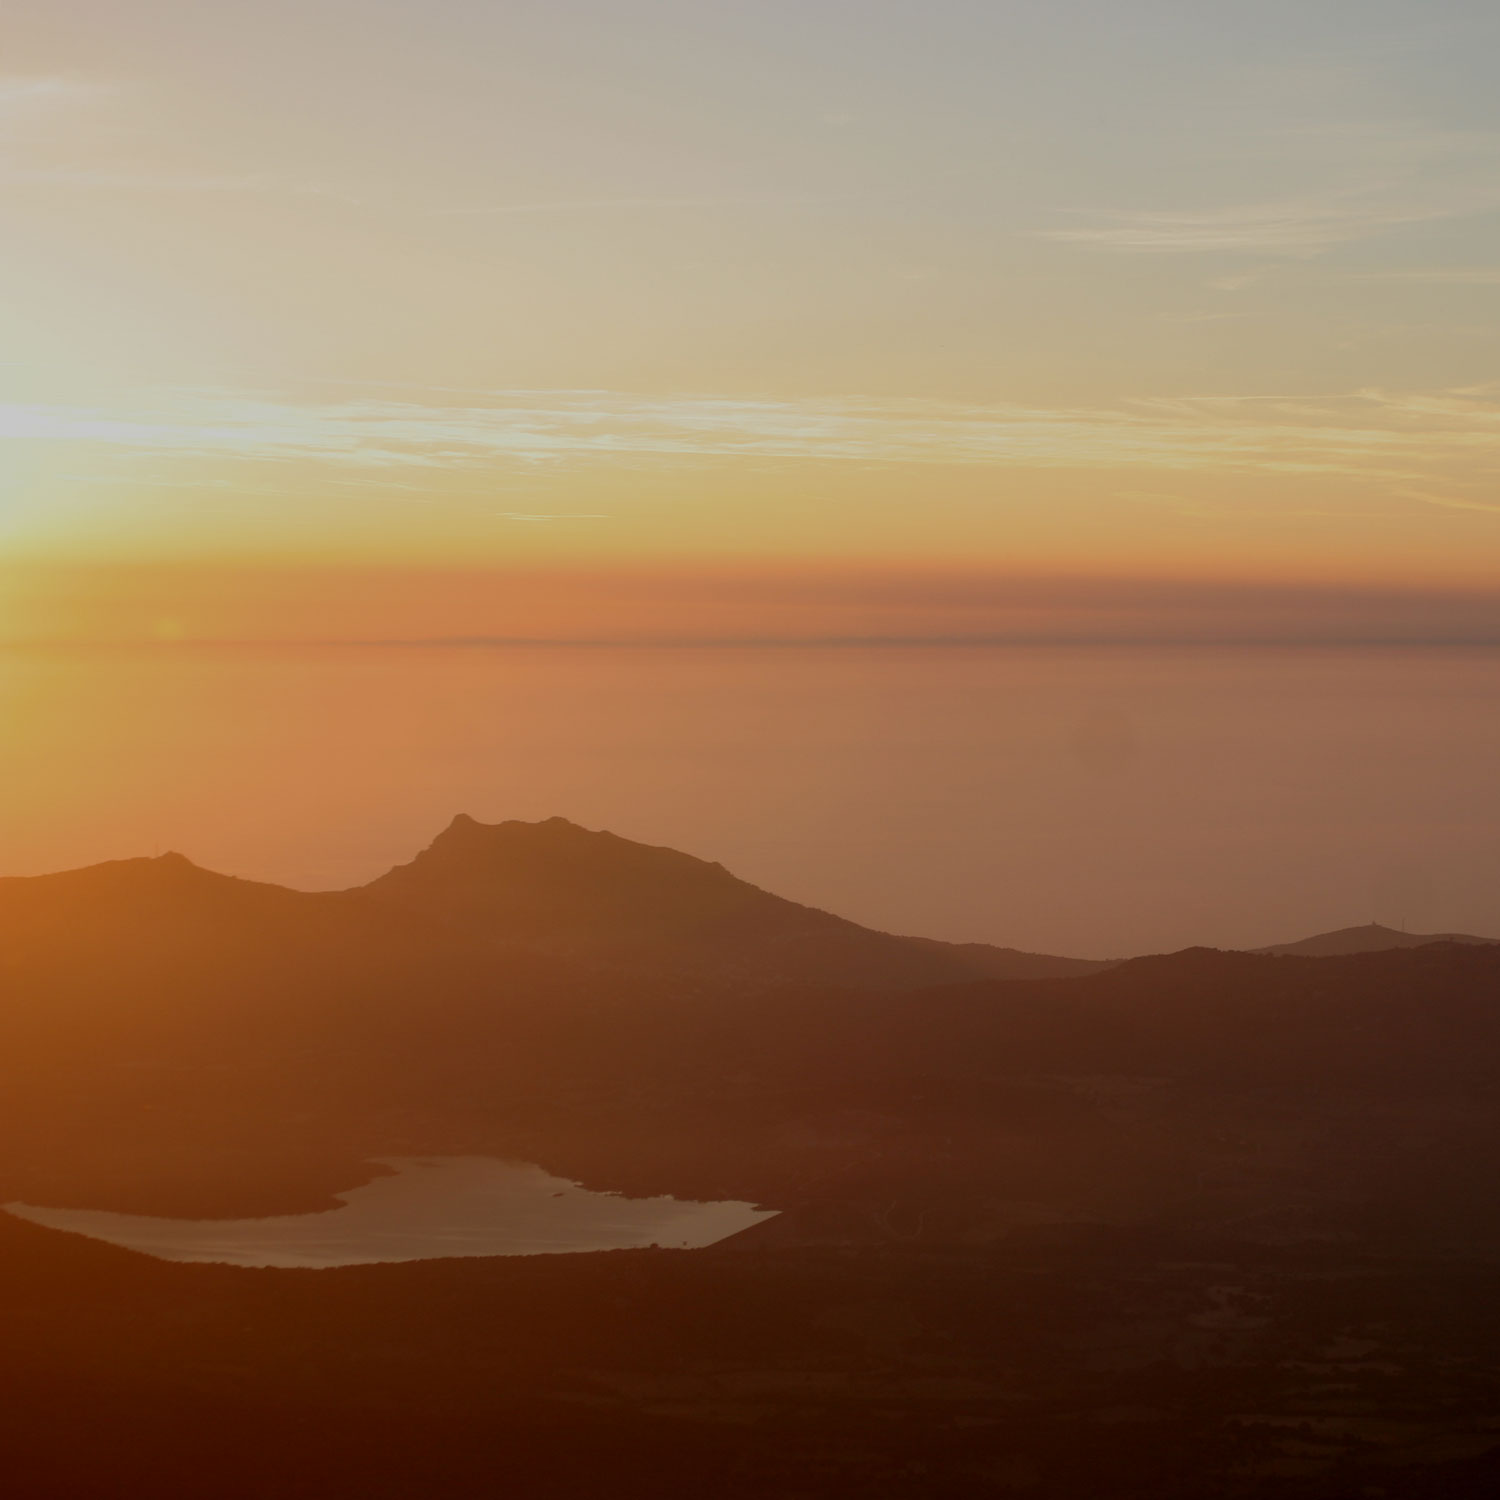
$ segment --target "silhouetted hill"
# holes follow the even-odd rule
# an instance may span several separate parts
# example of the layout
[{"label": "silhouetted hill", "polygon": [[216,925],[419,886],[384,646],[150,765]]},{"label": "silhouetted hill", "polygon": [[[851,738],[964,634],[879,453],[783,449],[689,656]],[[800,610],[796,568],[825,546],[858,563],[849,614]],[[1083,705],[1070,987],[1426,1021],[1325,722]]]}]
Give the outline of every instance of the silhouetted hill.
[{"label": "silhouetted hill", "polygon": [[640,971],[691,974],[744,983],[842,984],[866,988],[907,988],[978,977],[1028,978],[1091,971],[1103,965],[974,944],[962,945],[892,936],[774,895],[735,877],[720,864],[580,827],[562,818],[486,825],[461,815],[417,858],[356,893],[404,917],[418,916],[461,941],[559,954],[570,959]]},{"label": "silhouetted hill", "polygon": [[1022,950],[978,943],[949,943],[923,938],[907,938],[903,941],[940,953],[946,959],[960,963],[977,977],[1005,980],[1026,980],[1077,977],[1106,970],[1114,966],[1115,960],[1088,960],[1033,953]]},{"label": "silhouetted hill", "polygon": [[1334,956],[1418,947],[1439,943],[1478,945],[1493,945],[1500,940],[1458,933],[1417,934],[1394,929],[1373,923],[1319,934],[1299,941],[1268,946],[1254,951],[1265,954],[1315,957]]},{"label": "silhouetted hill", "polygon": [[360,889],[333,893],[304,893],[214,874],[177,855],[122,861],[55,875],[0,880],[0,943],[18,963],[55,943],[76,950],[121,945],[137,952],[162,944],[171,959],[218,944],[293,949],[307,961],[310,949],[352,943],[404,946],[442,963],[463,955],[470,966],[533,954],[581,966],[748,985],[831,984],[868,988],[914,988],[981,977],[1031,978],[1091,972],[1106,965],[992,947],[893,936],[762,891],[714,863],[574,825],[564,819],[484,825],[461,815],[417,858]]},{"label": "silhouetted hill", "polygon": [[55,945],[74,952],[113,942],[190,944],[208,934],[218,936],[227,928],[284,921],[308,904],[302,893],[222,875],[201,869],[177,853],[157,857],[114,861],[83,869],[34,877],[0,878],[0,953],[10,962],[21,961]]},{"label": "silhouetted hill", "polygon": [[134,911],[143,917],[157,910],[181,914],[243,899],[262,902],[295,898],[297,893],[203,870],[178,853],[169,853],[155,857],[119,860],[75,870],[37,876],[0,878],[0,914],[44,921],[112,911],[124,916]]}]

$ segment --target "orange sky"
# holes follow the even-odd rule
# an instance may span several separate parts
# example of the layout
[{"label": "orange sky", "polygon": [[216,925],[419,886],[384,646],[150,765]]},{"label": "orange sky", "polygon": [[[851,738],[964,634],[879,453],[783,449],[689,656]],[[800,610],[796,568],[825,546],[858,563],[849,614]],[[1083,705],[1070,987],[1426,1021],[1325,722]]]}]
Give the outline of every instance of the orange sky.
[{"label": "orange sky", "polygon": [[[1192,941],[1268,942],[1371,917],[1500,932],[1493,850],[1496,673],[1482,645],[1500,643],[1500,10],[1487,0],[555,0],[529,5],[480,0],[6,0],[0,56],[0,868],[15,874],[173,846],[227,871],[320,886],[374,875],[463,809],[485,818],[562,816],[705,855],[795,897],[895,929],[1106,954]],[[438,649],[438,642],[543,642],[549,649]]]},{"label": "orange sky", "polygon": [[[818,633],[865,577],[1206,580],[1424,589],[1490,587],[1500,552],[1500,372],[1494,361],[1500,255],[1500,115],[1477,59],[1499,39],[1491,10],[1458,0],[1207,7],[1178,0],[1071,0],[1054,7],[826,0],[741,7],[565,0],[543,10],[451,0],[201,7],[174,0],[58,7],[25,0],[9,7],[0,103],[0,640],[97,631],[224,636],[608,633],[623,606],[596,601],[648,587],[674,632]],[[386,569],[494,570],[490,605],[479,588],[383,577]],[[688,607],[729,570],[761,577],[730,609]],[[1069,584],[1053,610],[1063,634],[1099,628],[1100,614]],[[830,581],[819,608],[788,616],[775,579]],[[320,607],[307,570],[370,568],[361,592],[342,581]],[[935,597],[925,623],[906,605],[901,629],[942,635],[955,613]],[[212,599],[224,566],[266,570],[227,599]],[[161,574],[159,608],[140,601],[142,565],[206,570]]]}]

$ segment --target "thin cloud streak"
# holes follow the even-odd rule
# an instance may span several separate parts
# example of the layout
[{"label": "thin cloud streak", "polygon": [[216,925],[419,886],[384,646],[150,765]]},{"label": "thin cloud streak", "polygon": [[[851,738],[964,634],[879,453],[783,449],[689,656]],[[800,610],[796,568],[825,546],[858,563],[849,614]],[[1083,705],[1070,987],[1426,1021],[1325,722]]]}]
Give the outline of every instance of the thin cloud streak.
[{"label": "thin cloud streak", "polygon": [[205,173],[181,173],[151,170],[129,171],[58,167],[54,168],[28,168],[0,167],[0,181],[12,186],[59,187],[73,189],[93,189],[120,192],[175,193],[286,193],[314,196],[326,196],[327,190],[317,185],[290,183],[269,174],[240,175]]},{"label": "thin cloud streak", "polygon": [[37,404],[0,404],[0,440],[91,447],[165,459],[226,459],[261,463],[300,462],[417,476],[423,471],[592,463],[644,457],[669,462],[804,460],[844,464],[986,466],[1059,469],[1150,467],[1169,470],[1347,476],[1423,490],[1452,488],[1461,472],[1482,481],[1500,469],[1500,388],[1485,386],[1430,392],[1359,391],[1325,398],[1204,395],[1138,400],[1111,407],[1043,408],[861,398],[782,400],[705,396],[648,397],[602,392],[513,391],[477,394],[465,403],[436,405],[373,398],[319,404],[269,400],[223,391],[167,391],[134,411]]},{"label": "thin cloud streak", "polygon": [[95,95],[100,91],[93,85],[64,76],[44,75],[36,76],[0,76],[0,121]]},{"label": "thin cloud streak", "polygon": [[540,646],[947,647],[1021,645],[1494,645],[1500,642],[1500,595],[1491,589],[1182,579],[1021,575],[992,571],[771,567],[729,569],[707,565],[665,569],[550,569],[261,566],[30,568],[0,573],[12,603],[8,642],[62,643],[55,622],[71,619],[68,641],[151,644],[164,616],[177,623],[170,644],[314,646]]},{"label": "thin cloud streak", "polygon": [[504,511],[496,513],[504,519],[532,523],[540,523],[560,521],[599,519],[609,519],[608,513],[555,512],[549,513]]},{"label": "thin cloud streak", "polygon": [[607,197],[557,200],[521,201],[512,203],[455,207],[431,210],[434,214],[446,216],[528,216],[558,213],[643,209],[662,209],[732,207],[767,207],[794,206],[839,201],[826,195],[801,194],[797,195],[738,195]]},{"label": "thin cloud streak", "polygon": [[1284,257],[1313,257],[1337,246],[1405,226],[1457,219],[1500,209],[1500,135],[1435,129],[1419,121],[1356,121],[1289,129],[1269,136],[1274,158],[1304,162],[1327,173],[1325,186],[1285,197],[1199,209],[1122,211],[1102,214],[1090,225],[1041,231],[1040,238],[1122,253],[1151,254],[1245,253]]},{"label": "thin cloud streak", "polygon": [[1500,286],[1500,267],[1476,267],[1472,268],[1421,268],[1355,273],[1335,278],[1340,281],[1349,280],[1360,282],[1402,283],[1463,286]]},{"label": "thin cloud streak", "polygon": [[1313,256],[1340,244],[1404,225],[1458,217],[1494,208],[1500,195],[1477,195],[1459,204],[1402,205],[1332,199],[1305,199],[1230,207],[1196,212],[1139,212],[1114,215],[1111,223],[1084,228],[1042,231],[1040,238],[1128,253],[1194,254],[1235,252],[1288,256]]},{"label": "thin cloud streak", "polygon": [[39,141],[34,126],[66,108],[85,104],[118,93],[114,85],[64,76],[12,77],[0,77],[0,130],[9,127],[0,143],[7,147],[9,159],[0,162],[0,183],[9,187],[181,194],[279,193],[308,196],[339,196],[354,202],[347,194],[336,194],[324,185],[273,172],[228,172],[180,169],[167,164],[120,157],[118,127],[101,133],[98,122],[80,138],[75,129],[65,156],[59,158],[55,142]]}]

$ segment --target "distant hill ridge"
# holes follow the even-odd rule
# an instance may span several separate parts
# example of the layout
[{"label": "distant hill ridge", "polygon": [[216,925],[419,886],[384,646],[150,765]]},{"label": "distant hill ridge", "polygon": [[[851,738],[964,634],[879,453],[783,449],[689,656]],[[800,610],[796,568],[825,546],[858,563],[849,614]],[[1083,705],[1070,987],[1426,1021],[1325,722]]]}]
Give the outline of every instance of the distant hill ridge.
[{"label": "distant hill ridge", "polygon": [[[1025,980],[1078,977],[1114,968],[1119,961],[1077,959],[996,946],[889,934],[773,894],[735,876],[719,863],[578,825],[564,818],[485,824],[461,813],[413,860],[352,891],[310,893],[208,871],[178,853],[114,861],[50,875],[0,878],[0,935],[121,930],[147,940],[154,925],[209,924],[203,931],[268,922],[347,938],[370,926],[411,928],[422,941],[536,953],[599,967],[690,975],[746,983],[834,984],[870,989],[911,989],[978,979]],[[1494,946],[1500,939],[1455,932],[1412,933],[1370,923],[1246,951],[1269,956],[1338,957],[1443,944]]]},{"label": "distant hill ridge", "polygon": [[207,921],[215,928],[272,923],[267,940],[283,941],[282,927],[351,937],[375,927],[449,949],[538,953],[586,965],[748,984],[826,984],[872,989],[911,989],[983,978],[1031,979],[1079,976],[1109,967],[1105,962],[1027,953],[1008,948],[894,936],[772,894],[736,877],[719,864],[554,818],[487,825],[460,814],[414,859],[354,891],[305,893],[201,870],[180,854],[119,861],[60,874],[0,879],[0,932],[18,922],[27,931],[137,930],[143,941],[157,922]]},{"label": "distant hill ridge", "polygon": [[1263,954],[1314,957],[1329,957],[1421,947],[1439,943],[1451,943],[1469,945],[1495,945],[1500,940],[1459,933],[1417,934],[1391,928],[1375,923],[1321,933],[1298,941],[1268,946],[1251,951]]}]

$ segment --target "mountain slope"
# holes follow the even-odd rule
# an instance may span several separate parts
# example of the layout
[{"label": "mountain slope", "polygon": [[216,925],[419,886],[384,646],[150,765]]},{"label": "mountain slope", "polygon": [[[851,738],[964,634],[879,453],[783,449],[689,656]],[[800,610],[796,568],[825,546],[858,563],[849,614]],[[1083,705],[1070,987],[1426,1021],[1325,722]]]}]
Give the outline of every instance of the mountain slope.
[{"label": "mountain slope", "polygon": [[757,984],[829,984],[881,989],[909,988],[983,977],[1035,978],[1092,972],[1105,964],[1030,954],[978,944],[952,944],[893,936],[771,894],[730,874],[722,865],[577,826],[564,819],[484,825],[460,815],[425,852],[350,896],[379,904],[401,919],[420,918],[457,940],[564,955],[571,959],[637,971],[691,974],[726,982]]},{"label": "mountain slope", "polygon": [[470,972],[530,955],[572,966],[744,986],[825,984],[877,990],[914,988],[985,977],[1035,978],[1088,973],[1107,965],[991,947],[894,936],[773,895],[733,876],[719,864],[580,827],[562,819],[484,825],[460,815],[421,855],[363,887],[343,892],[306,893],[214,874],[177,855],[120,861],[54,875],[0,879],[0,976],[55,962],[78,973],[155,962],[174,970],[194,956],[237,973],[240,964],[276,954],[318,968],[356,949],[438,964],[462,960]]}]

